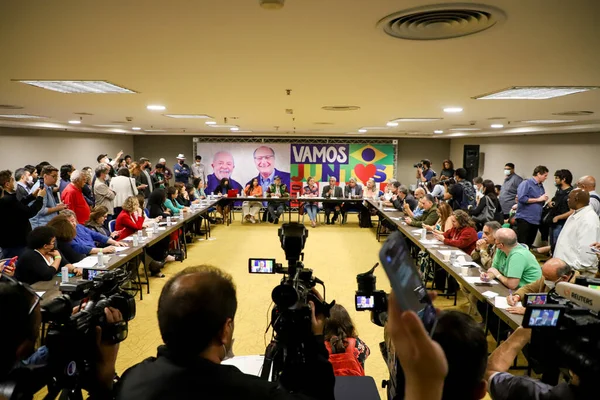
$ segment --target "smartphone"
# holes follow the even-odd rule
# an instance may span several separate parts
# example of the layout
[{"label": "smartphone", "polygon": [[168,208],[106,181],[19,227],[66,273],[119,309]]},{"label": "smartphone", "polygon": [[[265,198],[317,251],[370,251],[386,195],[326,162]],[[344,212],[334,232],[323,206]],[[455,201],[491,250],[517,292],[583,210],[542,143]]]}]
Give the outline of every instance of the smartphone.
[{"label": "smartphone", "polygon": [[397,303],[402,310],[412,310],[420,317],[426,329],[430,335],[434,332],[437,321],[436,311],[422,282],[416,266],[410,258],[408,249],[405,239],[398,230],[388,237],[379,254],[381,263],[383,266],[390,281]]},{"label": "smartphone", "polygon": [[547,293],[527,293],[529,294],[525,294],[523,303],[525,306],[536,305],[542,305],[547,304]]},{"label": "smartphone", "polygon": [[248,269],[249,273],[268,274],[275,274],[275,259],[254,258],[250,258],[248,264]]},{"label": "smartphone", "polygon": [[523,328],[555,328],[560,326],[561,318],[566,306],[553,304],[551,305],[535,305],[527,307],[523,319]]}]

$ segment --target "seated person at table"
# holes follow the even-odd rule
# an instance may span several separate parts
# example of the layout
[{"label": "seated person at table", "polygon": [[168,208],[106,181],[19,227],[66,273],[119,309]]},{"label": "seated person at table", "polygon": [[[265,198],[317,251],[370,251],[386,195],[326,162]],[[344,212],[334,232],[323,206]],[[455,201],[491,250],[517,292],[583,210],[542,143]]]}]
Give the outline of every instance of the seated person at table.
[{"label": "seated person at table", "polygon": [[[260,222],[260,218],[258,216],[259,211],[262,207],[262,203],[258,201],[244,201],[242,204],[242,208],[243,218],[245,221],[253,223]],[[247,184],[244,190],[244,196],[249,197],[262,197],[263,193],[258,178],[253,178],[251,183]]]},{"label": "seated person at table", "polygon": [[[282,184],[280,176],[275,176],[274,183],[269,186],[267,190],[267,197],[282,198],[289,197],[289,193],[286,185]],[[278,224],[280,216],[285,210],[283,202],[269,202],[268,207],[268,211],[274,224]]]},{"label": "seated person at table", "polygon": [[[219,198],[224,196],[227,197],[228,191],[233,189],[228,178],[225,177],[220,180],[219,186],[218,184],[213,192],[218,195]],[[217,205],[217,210],[223,217],[223,221],[226,222],[229,216],[230,206],[230,202],[219,202]],[[223,203],[225,205],[220,205]]]},{"label": "seated person at table", "polygon": [[75,238],[77,234],[75,227],[71,223],[68,217],[64,215],[57,215],[46,225],[54,230],[57,243],[57,248],[64,257],[72,263],[76,263],[82,260],[86,257],[86,254],[81,254],[74,250],[72,246],[72,242]]},{"label": "seated person at table", "polygon": [[[343,197],[343,192],[342,188],[336,185],[337,178],[330,176],[329,179],[329,185],[323,186],[322,197],[329,199],[332,198],[339,198]],[[334,224],[337,220],[339,213],[340,209],[339,204],[327,203],[323,203],[323,207],[326,219],[326,224]],[[334,214],[332,219],[330,221],[330,214],[333,209]]]},{"label": "seated person at table", "polygon": [[159,216],[163,216],[163,219],[169,216],[172,216],[171,210],[167,209],[165,205],[167,198],[167,194],[166,190],[161,188],[156,188],[151,194],[148,200],[147,207],[151,218],[155,218]]},{"label": "seated person at table", "polygon": [[363,198],[366,199],[378,200],[383,194],[383,192],[377,188],[375,180],[371,177],[367,182],[363,192]]},{"label": "seated person at table", "polygon": [[[344,198],[363,198],[363,191],[362,186],[357,183],[355,178],[350,178],[347,185],[344,188]],[[350,202],[344,202],[341,206],[342,222],[344,225],[347,221],[347,212],[353,210],[361,212],[361,203],[349,201]]]},{"label": "seated person at table", "polygon": [[330,311],[330,315],[325,322],[324,333],[325,345],[329,353],[329,360],[333,367],[335,376],[365,376],[364,365],[366,360],[370,354],[370,349],[358,336],[353,321],[345,308],[339,304],[335,304]]},{"label": "seated person at table", "polygon": [[471,255],[472,261],[479,263],[482,267],[482,269],[487,271],[492,265],[493,259],[496,252],[495,241],[495,234],[502,226],[496,221],[490,221],[485,224],[483,228],[483,237],[476,242],[476,246]]},{"label": "seated person at table", "polygon": [[429,231],[441,233],[451,229],[453,227],[452,222],[452,210],[450,206],[445,202],[440,202],[437,206],[436,215],[437,213],[438,219],[433,227],[433,225],[422,224],[424,225],[421,227],[424,227]]},{"label": "seated person at table", "polygon": [[50,227],[46,226],[36,228],[29,233],[27,239],[27,248],[18,259],[15,268],[15,278],[23,283],[33,284],[40,281],[50,281],[62,267],[68,267],[69,271],[77,275],[81,275],[81,269],[73,266],[67,259],[62,257],[61,253],[56,248],[56,240],[54,230]]},{"label": "seated person at table", "polygon": [[[318,204],[315,202],[304,202],[303,205],[304,211],[308,214],[312,228],[316,227],[318,208]],[[307,185],[303,187],[302,195],[306,197],[319,197],[319,190],[315,180],[313,177],[307,177]]]},{"label": "seated person at table", "polygon": [[525,295],[531,293],[547,293],[552,289],[554,289],[556,284],[560,282],[567,282],[574,283],[576,278],[580,275],[579,272],[575,271],[563,261],[557,258],[551,258],[545,262],[542,268],[542,276],[536,281],[523,286],[516,291],[511,295],[507,296],[507,303],[511,306],[506,310],[514,314],[524,314],[525,310],[525,304],[521,307],[516,306],[519,301],[524,301]]},{"label": "seated person at table", "polygon": [[173,186],[169,186],[166,190],[166,197],[164,205],[170,212],[172,216],[179,215],[183,211],[185,211],[186,207],[179,204],[176,200],[178,196],[178,190]]},{"label": "seated person at table", "polygon": [[534,255],[526,248],[518,243],[516,234],[512,229],[506,228],[500,228],[495,235],[495,245],[497,249],[492,263],[492,267],[485,272],[481,274],[481,280],[486,280],[497,279],[508,288],[513,290],[534,282],[542,276],[540,265]]},{"label": "seated person at table", "polygon": [[407,216],[411,217],[412,218],[418,217],[422,215],[424,210],[418,206],[418,201],[422,199],[425,195],[426,193],[424,189],[420,187],[415,190],[414,195],[415,198],[417,202],[417,207],[413,208],[408,204],[405,202],[403,206],[403,210]]},{"label": "seated person at table", "polygon": [[406,204],[413,211],[418,205],[418,200],[415,199],[406,186],[400,185],[400,183],[396,181],[391,184],[392,188],[392,196],[389,202],[384,203],[384,205],[389,206],[390,204],[395,208],[399,210],[405,210]]},{"label": "seated person at table", "polygon": [[441,241],[446,245],[457,247],[465,253],[469,254],[474,250],[477,239],[477,233],[474,227],[475,225],[466,212],[459,210],[453,211],[453,218],[452,222],[453,226],[450,230],[440,233],[434,232],[434,235],[437,240]]},{"label": "seated person at table", "polygon": [[194,197],[195,199],[199,199],[201,200],[206,198],[206,195],[204,189],[204,181],[200,178],[196,178],[193,180],[194,192]]},{"label": "seated person at table", "polygon": [[[70,210],[62,210],[59,215],[65,215],[76,230],[76,236],[71,243],[71,247],[78,253],[84,255],[89,255],[96,254],[101,250],[105,254],[115,252],[115,247],[127,247],[126,244],[118,242],[111,238],[91,230],[80,224],[78,224],[74,213]],[[107,246],[102,249],[97,246]]]},{"label": "seated person at table", "polygon": [[423,210],[423,214],[420,216],[412,218],[406,216],[405,221],[408,225],[416,227],[423,227],[423,225],[431,225],[435,224],[438,219],[437,211],[437,207],[434,203],[434,199],[431,194],[427,194],[419,201],[420,205],[419,205]]},{"label": "seated person at table", "polygon": [[178,204],[183,206],[186,207],[190,207],[191,205],[191,201],[188,194],[186,190],[186,184],[185,184],[181,182],[175,182],[174,186],[177,190],[177,195],[176,199]]},{"label": "seated person at table", "polygon": [[196,204],[200,203],[200,198],[196,196],[197,192],[196,189],[193,184],[189,183],[185,185],[185,192],[187,195],[187,197],[190,202],[190,204]]},{"label": "seated person at table", "polygon": [[108,216],[108,211],[107,207],[101,205],[94,207],[91,213],[89,220],[86,222],[85,227],[92,230],[97,232],[105,236],[118,240],[119,234],[120,232],[116,230],[111,233],[105,225],[105,222]]}]

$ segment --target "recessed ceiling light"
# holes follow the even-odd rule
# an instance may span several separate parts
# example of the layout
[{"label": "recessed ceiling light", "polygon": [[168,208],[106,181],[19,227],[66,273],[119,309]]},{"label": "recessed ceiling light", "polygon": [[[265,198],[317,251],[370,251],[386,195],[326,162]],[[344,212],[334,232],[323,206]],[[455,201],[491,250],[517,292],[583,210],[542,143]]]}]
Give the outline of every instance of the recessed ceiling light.
[{"label": "recessed ceiling light", "polygon": [[397,118],[391,121],[396,122],[428,122],[441,120],[443,118],[426,118],[419,117],[415,118]]},{"label": "recessed ceiling light", "polygon": [[83,80],[79,81],[75,80],[13,80],[16,81],[37,87],[62,93],[78,94],[85,93],[97,94],[116,93],[126,94],[137,93],[134,91],[118,86],[106,81],[91,81]]},{"label": "recessed ceiling light", "polygon": [[238,126],[237,125],[227,124],[214,124],[209,126],[212,128],[238,128]]},{"label": "recessed ceiling light", "polygon": [[230,131],[239,131],[239,128],[237,127],[232,127],[231,126]]},{"label": "recessed ceiling light", "polygon": [[35,115],[23,114],[2,114],[1,116],[0,114],[0,118],[20,119],[45,119],[49,117]]},{"label": "recessed ceiling light", "polygon": [[162,105],[148,105],[147,108],[148,110],[157,111],[161,111],[166,109],[166,107]]},{"label": "recessed ceiling light", "polygon": [[241,133],[249,133],[253,131],[251,130],[239,130],[236,132]]},{"label": "recessed ceiling light", "polygon": [[576,120],[553,120],[547,119],[549,120],[532,120],[520,121],[521,123],[540,124],[548,124],[567,123],[573,122]]},{"label": "recessed ceiling light", "polygon": [[131,129],[135,131],[138,131],[142,129],[139,127],[132,127]]},{"label": "recessed ceiling light", "polygon": [[500,129],[498,128],[502,128],[505,126],[502,124],[491,124],[491,128]]},{"label": "recessed ceiling light", "polygon": [[459,137],[466,136],[469,134],[465,133],[450,133],[452,134],[447,134],[446,137]]},{"label": "recessed ceiling light", "polygon": [[218,123],[214,121],[206,121],[205,124],[208,125],[215,125]]},{"label": "recessed ceiling light", "polygon": [[549,86],[517,86],[483,95],[474,97],[474,98],[479,100],[496,99],[524,99],[528,100],[547,99],[598,89],[600,87],[589,87]]},{"label": "recessed ceiling light", "polygon": [[367,129],[359,129],[358,132],[361,133],[366,133],[367,131]]},{"label": "recessed ceiling light", "polygon": [[362,128],[368,130],[385,130],[389,128],[386,126],[366,126]]},{"label": "recessed ceiling light", "polygon": [[204,114],[163,114],[163,116],[171,118],[182,119],[212,119],[212,117]]},{"label": "recessed ceiling light", "polygon": [[466,127],[462,128],[454,128],[448,129],[451,131],[479,131],[482,129],[478,128],[473,128]]},{"label": "recessed ceiling light", "polygon": [[441,134],[445,132],[442,130],[434,130],[435,135],[436,134]]},{"label": "recessed ceiling light", "polygon": [[390,121],[389,123],[388,121],[386,125],[389,127],[395,127],[399,125],[399,123],[397,122]]},{"label": "recessed ceiling light", "polygon": [[459,107],[448,107],[443,109],[443,111],[447,113],[459,113],[463,111],[463,109]]},{"label": "recessed ceiling light", "polygon": [[166,130],[158,129],[149,129],[145,130],[145,132],[166,132]]},{"label": "recessed ceiling light", "polygon": [[81,124],[81,121],[79,120],[69,120],[68,123],[71,124]]}]

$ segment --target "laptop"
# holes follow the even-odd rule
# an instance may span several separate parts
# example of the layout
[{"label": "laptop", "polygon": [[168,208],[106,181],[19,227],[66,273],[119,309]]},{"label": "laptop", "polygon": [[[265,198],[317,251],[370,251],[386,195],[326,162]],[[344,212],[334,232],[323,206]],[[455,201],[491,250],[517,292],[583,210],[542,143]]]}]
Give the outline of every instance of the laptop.
[{"label": "laptop", "polygon": [[229,189],[227,193],[227,197],[237,197],[238,191],[237,189]]}]

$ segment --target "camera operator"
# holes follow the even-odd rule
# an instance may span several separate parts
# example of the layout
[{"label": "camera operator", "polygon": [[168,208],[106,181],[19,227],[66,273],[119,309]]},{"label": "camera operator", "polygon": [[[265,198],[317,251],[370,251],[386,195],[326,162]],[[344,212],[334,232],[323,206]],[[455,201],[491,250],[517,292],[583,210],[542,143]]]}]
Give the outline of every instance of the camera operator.
[{"label": "camera operator", "polygon": [[[494,400],[511,399],[509,400],[531,399],[536,400],[540,399],[549,400],[553,399],[568,400],[590,399],[598,397],[598,391],[594,381],[597,377],[597,371],[585,371],[586,366],[582,365],[577,371],[570,369],[571,378],[569,383],[562,382],[555,386],[552,386],[526,376],[514,376],[507,372],[520,351],[531,340],[531,330],[520,327],[490,355],[486,372],[486,376],[489,386],[488,390]],[[587,350],[598,357],[598,343],[588,343]],[[557,350],[553,348],[547,348],[549,353]]]},{"label": "camera operator", "polygon": [[[22,362],[32,355],[35,349],[35,344],[38,339],[42,319],[40,305],[40,299],[37,295],[29,286],[4,275],[0,279],[0,302],[3,306],[0,320],[3,327],[2,340],[2,346],[0,346],[0,389],[5,383],[13,382],[16,377],[26,373],[27,368]],[[112,387],[115,374],[115,364],[119,345],[112,345],[106,344],[101,340],[102,334],[102,329],[96,326],[96,335],[97,353],[95,369],[95,378],[90,387],[85,387],[92,398],[99,399],[112,398]],[[106,319],[108,324],[113,324],[123,319],[121,313],[115,309],[110,307],[104,309]],[[32,389],[36,384],[29,379],[25,387],[28,391],[29,399],[41,386],[49,382],[41,382],[38,389]],[[21,393],[16,393],[23,396],[18,398],[28,398]]]},{"label": "camera operator", "polygon": [[[189,399],[194,398],[217,399],[333,399],[335,378],[323,340],[324,316],[315,314],[314,304],[310,302],[312,313],[311,323],[314,340],[306,343],[305,364],[285,366],[278,383],[272,383],[254,376],[244,374],[235,367],[220,364],[232,353],[234,322],[237,307],[236,288],[230,276],[216,267],[204,266],[186,268],[165,284],[159,300],[158,309],[159,326],[165,345],[159,346],[157,357],[149,358],[125,372],[117,388],[117,399]],[[298,393],[291,393],[285,389],[292,381],[301,388]]]},{"label": "camera operator", "polygon": [[431,168],[431,161],[427,159],[423,159],[421,162],[415,165],[416,171],[417,169],[416,176],[417,180],[424,183],[428,182],[437,174]]}]

